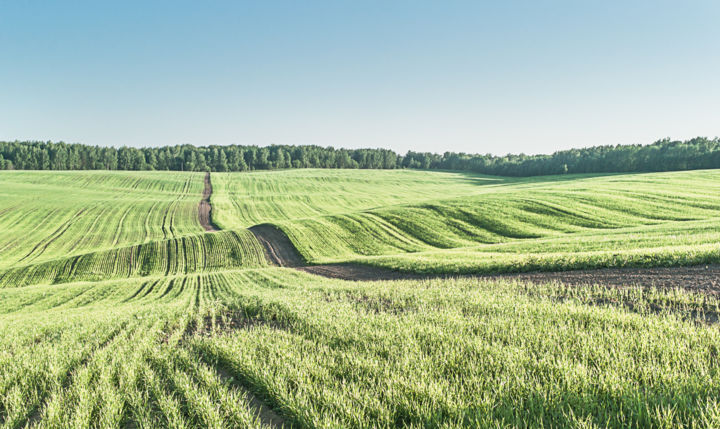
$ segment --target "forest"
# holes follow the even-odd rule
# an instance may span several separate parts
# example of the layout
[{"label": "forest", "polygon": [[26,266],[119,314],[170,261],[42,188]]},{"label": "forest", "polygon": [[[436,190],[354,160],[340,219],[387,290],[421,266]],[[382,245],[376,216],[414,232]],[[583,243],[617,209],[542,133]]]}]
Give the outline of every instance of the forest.
[{"label": "forest", "polygon": [[503,176],[534,176],[560,174],[652,172],[720,168],[720,138],[697,137],[686,141],[663,139],[648,145],[609,145],[559,151],[548,155],[507,154],[503,156],[446,152],[442,154],[409,151],[403,156],[389,149],[348,149],[307,145],[273,145],[264,147],[233,145],[221,146],[215,145],[199,147],[187,144],[173,146],[138,148],[124,146],[119,148],[95,146],[75,143],[30,141],[0,142],[0,169],[11,170],[157,170],[226,172],[299,168],[392,169],[404,168],[468,171],[484,174]]}]

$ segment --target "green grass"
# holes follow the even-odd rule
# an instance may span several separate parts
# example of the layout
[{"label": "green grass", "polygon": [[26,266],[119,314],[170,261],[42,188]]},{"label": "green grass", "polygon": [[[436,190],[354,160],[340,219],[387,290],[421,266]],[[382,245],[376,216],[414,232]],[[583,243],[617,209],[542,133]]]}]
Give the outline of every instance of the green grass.
[{"label": "green grass", "polygon": [[559,176],[524,179],[507,179],[447,172],[343,170],[291,170],[274,172],[213,174],[213,218],[225,230],[217,234],[204,234],[197,220],[197,204],[202,188],[202,174],[169,172],[61,172],[0,172],[2,212],[0,222],[6,233],[0,237],[0,287],[165,274],[182,274],[265,266],[261,248],[245,227],[260,223],[274,223],[286,232],[306,260],[312,263],[356,262],[411,272],[440,273],[482,273],[610,267],[700,264],[720,261],[720,171],[704,171],[602,176]]},{"label": "green grass", "polygon": [[410,170],[349,170],[304,169],[267,172],[259,171],[244,173],[212,173],[213,190],[212,203],[216,213],[213,219],[224,229],[246,228],[256,224],[269,223],[345,213],[403,204],[414,203],[452,196],[461,196],[479,193],[482,186],[512,183],[513,179],[502,178],[455,172],[429,172]]},{"label": "green grass", "polygon": [[123,426],[133,424],[144,427],[259,427],[244,392],[245,387],[281,414],[286,421],[302,427],[487,426],[544,427],[617,427],[676,426],[714,427],[720,424],[720,330],[703,322],[699,314],[718,315],[718,299],[686,292],[633,289],[570,288],[472,280],[447,280],[358,283],[327,280],[286,269],[259,269],[184,276],[1,289],[0,293],[0,401],[0,421],[6,427],[18,427],[30,422],[52,427]]},{"label": "green grass", "polygon": [[257,267],[266,265],[261,246],[246,229],[206,235],[198,220],[197,208],[204,185],[202,173],[154,172],[22,172],[1,171],[0,176],[0,258],[0,287],[14,287],[38,284],[50,284],[81,280],[98,280],[163,274],[168,275],[202,272],[235,267]]},{"label": "green grass", "polygon": [[197,219],[197,206],[203,187],[203,175],[173,172],[62,172],[2,171],[0,175],[0,234],[0,268],[15,265],[23,265],[95,251],[165,239],[176,238],[203,231]]},{"label": "green grass", "polygon": [[220,224],[233,225],[226,217],[234,219],[237,225],[271,222],[282,228],[307,260],[313,263],[356,262],[415,272],[444,273],[494,272],[567,269],[614,266],[641,266],[694,264],[720,261],[720,171],[703,171],[603,176],[561,176],[511,180],[447,173],[391,171],[387,172],[349,171],[328,173],[311,171],[263,172],[247,175],[220,175],[212,201],[218,204]]},{"label": "green grass", "polygon": [[52,284],[83,280],[99,280],[157,275],[172,275],[213,271],[236,267],[250,268],[267,266],[262,248],[252,234],[246,230],[224,231],[213,234],[190,235],[168,240],[151,241],[143,244],[94,252],[33,264],[17,266],[4,270],[0,270],[0,287],[15,287],[38,284]]},{"label": "green grass", "polygon": [[296,170],[213,175],[213,218],[224,230],[205,234],[197,219],[203,174],[155,172],[0,172],[0,383],[0,427],[261,427],[248,391],[295,427],[720,427],[719,297],[678,290],[584,287],[463,279],[362,282],[330,280],[289,269],[267,267],[260,245],[246,227],[271,222],[286,231],[303,255],[315,263],[352,261],[409,271],[457,273],[571,269],[584,267],[679,265],[720,261],[720,171],[504,179],[449,172]]}]

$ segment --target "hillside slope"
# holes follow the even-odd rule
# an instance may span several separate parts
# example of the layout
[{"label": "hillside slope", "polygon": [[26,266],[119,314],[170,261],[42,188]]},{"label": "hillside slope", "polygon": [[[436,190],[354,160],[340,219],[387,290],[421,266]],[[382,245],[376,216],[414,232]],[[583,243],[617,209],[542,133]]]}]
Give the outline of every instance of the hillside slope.
[{"label": "hillside slope", "polygon": [[204,186],[204,174],[173,172],[63,172],[1,171],[0,179],[0,287],[11,287],[68,282],[80,280],[99,280],[154,275],[174,275],[241,267],[259,267],[267,265],[260,245],[251,233],[244,229],[205,234],[198,212]]},{"label": "hillside slope", "polygon": [[264,172],[247,175],[219,175],[217,190],[213,197],[220,224],[245,227],[254,222],[274,224],[284,231],[304,258],[311,263],[359,262],[407,271],[461,273],[567,269],[612,266],[641,266],[706,263],[720,260],[717,246],[720,228],[720,170],[604,176],[554,176],[532,179],[514,180],[447,173],[387,172],[338,171],[330,173],[315,171]]}]

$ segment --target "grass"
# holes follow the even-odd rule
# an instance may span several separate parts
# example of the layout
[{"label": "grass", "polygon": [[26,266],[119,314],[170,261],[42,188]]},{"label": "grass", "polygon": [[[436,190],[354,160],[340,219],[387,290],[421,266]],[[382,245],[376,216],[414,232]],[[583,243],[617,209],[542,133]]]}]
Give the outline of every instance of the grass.
[{"label": "grass", "polygon": [[250,232],[246,230],[225,231],[214,234],[205,234],[191,235],[169,240],[151,241],[147,243],[72,256],[29,265],[17,266],[0,271],[0,287],[16,287],[37,284],[54,284],[82,280],[99,280],[156,275],[171,275],[213,271],[235,267],[261,267],[267,265],[261,246]]},{"label": "grass", "polygon": [[[193,404],[192,410],[201,414],[195,421],[204,421],[217,428],[219,421],[240,427],[259,427],[251,413],[244,395],[226,388],[208,367],[189,360],[162,341],[190,318],[197,300],[209,299],[203,291],[208,286],[202,278],[160,279],[147,286],[148,293],[129,294],[133,285],[142,287],[144,283],[128,281],[30,287],[22,289],[22,298],[32,297],[34,303],[22,305],[12,299],[21,297],[9,290],[5,292],[1,325],[8,335],[3,336],[0,357],[0,420],[4,427],[20,427],[29,423],[49,427],[117,427],[131,422],[141,427],[181,427],[190,421],[183,406]],[[207,406],[214,399],[225,406],[224,414]]]},{"label": "grass", "polygon": [[315,263],[352,261],[414,272],[447,273],[575,269],[583,267],[682,265],[720,261],[720,171],[505,179],[449,172],[294,170],[213,175],[213,219],[224,230],[206,234],[198,222],[197,207],[203,187],[203,174],[155,172],[0,172],[0,385],[0,427],[269,427],[256,411],[258,400],[296,427],[720,427],[719,297],[680,290],[586,287],[480,280],[471,278],[349,283],[267,265],[260,244],[246,228],[263,222],[280,225],[306,258]]},{"label": "grass", "polygon": [[[221,175],[212,202],[219,202],[221,216],[232,217],[238,225],[267,222],[275,223],[285,231],[306,260],[315,263],[355,262],[414,272],[441,273],[500,272],[622,266],[685,265],[720,261],[720,217],[720,174],[717,170],[627,175],[553,177],[505,180],[448,173],[398,172],[335,172],[327,180],[319,178],[327,173],[311,170],[303,171],[253,173],[249,175]],[[368,201],[354,199],[354,195],[367,196]],[[314,181],[320,183],[314,187],[305,184]],[[221,225],[232,225],[221,217]],[[262,214],[245,217],[239,213]]]},{"label": "grass", "polygon": [[587,268],[701,264],[720,262],[720,173],[715,170],[648,174],[596,176],[559,176],[524,179],[508,179],[449,172],[342,170],[291,170],[275,172],[213,174],[213,220],[224,229],[218,234],[204,234],[197,220],[197,201],[202,189],[202,174],[167,172],[62,172],[1,172],[2,185],[0,225],[7,230],[0,239],[0,287],[165,274],[169,275],[208,272],[231,268],[253,268],[265,265],[262,249],[245,227],[260,223],[274,223],[286,232],[305,259],[311,263],[353,262],[411,272],[438,273],[483,273]]},{"label": "grass", "polygon": [[232,173],[212,173],[213,189],[212,204],[217,212],[213,219],[224,229],[246,228],[253,225],[316,217],[411,203],[453,196],[461,196],[480,192],[479,187],[484,185],[511,183],[510,179],[455,172],[427,172],[411,170],[349,170],[304,169],[277,171],[258,171],[240,174]]},{"label": "grass", "polygon": [[257,267],[266,265],[261,246],[247,230],[225,231],[215,234],[205,234],[198,220],[198,204],[204,185],[204,175],[200,173],[154,172],[18,172],[2,171],[0,175],[0,264],[0,287],[14,287],[38,284],[49,284],[83,280],[99,280],[140,276],[185,274],[237,267]]},{"label": "grass", "polygon": [[203,188],[203,175],[173,172],[66,172],[2,171],[0,175],[0,236],[0,268],[16,265],[25,265],[64,257],[157,240],[177,238],[202,231],[196,213],[199,195]]},{"label": "grass", "polygon": [[374,426],[447,426],[576,427],[679,426],[714,427],[720,424],[720,361],[720,333],[715,325],[707,325],[699,314],[718,315],[718,298],[678,291],[630,289],[578,288],[466,279],[356,283],[323,279],[287,269],[269,268],[205,274],[5,289],[0,291],[0,369],[0,421],[7,428],[33,423],[54,427],[117,426],[168,427],[260,427],[245,388],[279,412],[287,422],[303,427]]}]

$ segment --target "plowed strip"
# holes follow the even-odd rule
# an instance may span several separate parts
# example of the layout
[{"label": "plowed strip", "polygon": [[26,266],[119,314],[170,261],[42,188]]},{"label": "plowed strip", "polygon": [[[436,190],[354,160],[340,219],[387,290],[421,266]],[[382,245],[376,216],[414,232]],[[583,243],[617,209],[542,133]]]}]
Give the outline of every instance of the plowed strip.
[{"label": "plowed strip", "polygon": [[485,275],[476,274],[464,275],[432,275],[404,272],[358,264],[344,263],[320,265],[309,265],[304,262],[302,257],[284,232],[272,225],[264,224],[251,227],[250,230],[263,245],[268,262],[272,265],[295,268],[301,271],[329,278],[358,281],[417,279],[460,277],[472,277],[480,279],[507,279],[540,283],[559,282],[568,285],[599,285],[611,287],[639,286],[665,288],[683,288],[705,293],[720,294],[720,265],[707,265],[687,267],[631,268],[615,268],[554,272],[539,272]]},{"label": "plowed strip", "polygon": [[249,229],[263,246],[265,251],[266,258],[271,265],[275,265],[283,267],[300,267],[305,265],[304,261],[302,257],[285,233],[273,225],[267,224],[255,225]]},{"label": "plowed strip", "polygon": [[204,185],[205,185],[201,200],[198,207],[199,221],[205,230],[209,232],[218,231],[219,229],[212,221],[212,207],[210,203],[210,197],[212,193],[212,187],[210,178],[210,174],[209,172],[205,174]]}]

